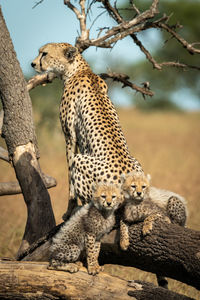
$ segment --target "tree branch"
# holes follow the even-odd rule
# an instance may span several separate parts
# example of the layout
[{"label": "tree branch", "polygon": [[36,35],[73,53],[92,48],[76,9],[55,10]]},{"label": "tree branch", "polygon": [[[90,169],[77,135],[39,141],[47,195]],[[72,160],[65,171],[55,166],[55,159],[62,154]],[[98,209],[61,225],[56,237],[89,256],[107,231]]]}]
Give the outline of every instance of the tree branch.
[{"label": "tree branch", "polygon": [[72,274],[66,272],[50,270],[47,269],[47,263],[24,262],[8,261],[1,260],[0,263],[0,299],[18,299],[25,300],[36,299],[57,300],[61,299],[65,300],[70,299],[85,299],[92,300],[97,299],[106,300],[110,299],[121,300],[121,299],[126,300],[134,299],[139,300],[147,299],[152,300],[156,299],[181,300],[189,300],[193,299],[162,288],[157,287],[152,284],[139,281],[129,282],[123,279],[109,275],[103,272],[96,276],[88,275],[85,269],[81,268],[79,272]]},{"label": "tree branch", "polygon": [[103,79],[112,79],[113,81],[117,81],[123,83],[123,87],[121,88],[128,87],[129,87],[139,92],[144,96],[142,97],[148,96],[152,97],[154,94],[150,89],[145,87],[141,87],[129,81],[129,77],[128,75],[114,72],[109,72],[107,73],[101,73],[100,76]]},{"label": "tree branch", "polygon": [[29,80],[27,83],[27,90],[29,91],[34,88],[38,86],[39,85],[44,85],[48,83],[50,83],[56,78],[57,78],[56,74],[52,73],[46,73],[42,74],[36,75],[30,79]]},{"label": "tree branch", "polygon": [[[18,182],[0,182],[0,196],[9,195],[19,194],[22,193],[21,187],[20,186]],[[46,188],[48,189],[56,186],[57,184],[56,179],[48,175],[43,174],[43,177],[42,175]]]},{"label": "tree branch", "polygon": [[[141,235],[142,229],[142,224],[140,223],[132,225],[129,228],[130,245],[128,251],[124,251],[120,250],[117,242],[109,243],[102,243],[99,259],[100,264],[114,264],[132,267],[134,267],[163,276],[169,277],[195,287],[196,289],[200,289],[200,232],[186,228],[184,228],[174,224],[162,223],[160,222],[155,224],[150,235],[144,237]],[[44,237],[44,243],[41,238],[39,245],[35,244],[25,252],[25,255],[20,256],[20,259],[27,260],[37,260],[44,261],[48,260],[48,251],[51,239],[58,229],[58,227],[47,236]]]}]

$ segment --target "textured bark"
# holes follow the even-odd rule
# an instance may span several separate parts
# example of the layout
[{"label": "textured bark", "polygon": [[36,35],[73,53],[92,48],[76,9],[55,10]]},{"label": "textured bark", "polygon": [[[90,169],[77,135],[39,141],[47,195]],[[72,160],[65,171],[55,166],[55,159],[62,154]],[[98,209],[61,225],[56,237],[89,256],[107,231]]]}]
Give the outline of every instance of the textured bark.
[{"label": "textured bark", "polygon": [[[11,195],[18,194],[22,193],[20,186],[18,182],[0,182],[0,196],[7,195]],[[57,184],[56,180],[52,177],[47,175],[42,174],[44,175],[42,176],[46,187],[48,189],[56,186]]]},{"label": "textured bark", "polygon": [[[127,252],[119,249],[117,239],[113,238],[114,242],[106,243],[104,238],[104,243],[102,243],[99,261],[101,265],[108,264],[114,264],[139,268],[139,269],[175,279],[199,289],[200,289],[200,232],[178,226],[174,224],[160,223],[155,225],[150,235],[143,237],[141,233],[142,231],[142,224],[137,224],[129,226],[130,242],[130,246]],[[48,261],[48,251],[52,237],[60,227],[57,227],[47,236],[34,245],[21,256],[20,259],[32,261]]]},{"label": "textured bark", "polygon": [[48,270],[46,263],[10,262],[1,261],[0,264],[0,299],[59,299],[104,300],[113,299],[117,300],[144,299],[153,300],[158,299],[189,300],[191,298],[172,292],[162,288],[157,288],[151,284],[138,282],[140,283],[138,284],[133,283],[128,285],[126,280],[111,276],[102,272],[99,275],[95,276],[88,275],[86,270],[83,268],[77,273],[71,274],[67,272]]},{"label": "textured bark", "polygon": [[31,102],[23,75],[13,47],[12,42],[0,9],[0,96],[2,101],[4,113],[2,133],[5,138],[10,158],[13,162],[14,169],[21,188],[28,211],[28,215],[26,227],[20,251],[26,248],[35,241],[55,226],[55,221],[48,192],[44,184],[38,161],[38,153],[36,144],[36,140],[33,123]]},{"label": "textured bark", "polygon": [[117,250],[116,244],[112,245],[107,244],[103,245],[99,262],[113,264],[121,264],[127,266],[132,266],[137,268],[164,276],[169,277],[187,284],[199,289],[200,289],[200,232],[186,228],[174,224],[162,223],[160,222],[155,224],[151,233],[145,237],[142,236],[142,224],[137,224],[129,226],[129,231],[130,245],[128,251]]}]

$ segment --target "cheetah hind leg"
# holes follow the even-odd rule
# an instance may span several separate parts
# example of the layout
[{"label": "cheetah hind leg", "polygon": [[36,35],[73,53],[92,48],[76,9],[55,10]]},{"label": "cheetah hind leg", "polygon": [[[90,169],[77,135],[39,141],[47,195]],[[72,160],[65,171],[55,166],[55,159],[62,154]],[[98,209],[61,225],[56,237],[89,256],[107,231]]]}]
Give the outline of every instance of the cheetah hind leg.
[{"label": "cheetah hind leg", "polygon": [[145,236],[151,233],[151,232],[153,228],[154,222],[158,220],[162,220],[168,223],[171,223],[170,219],[166,216],[161,215],[163,214],[157,213],[155,214],[153,214],[145,218],[143,225],[142,232],[143,236]]},{"label": "cheetah hind leg", "polygon": [[175,196],[173,196],[169,198],[167,205],[167,211],[170,219],[172,223],[173,223],[177,224],[181,226],[185,226],[187,216],[186,212],[186,208],[184,204],[180,199]]},{"label": "cheetah hind leg", "polygon": [[73,215],[75,211],[78,206],[78,204],[77,197],[75,196],[73,184],[71,182],[70,187],[69,198],[67,211],[63,214],[62,218],[65,222],[66,221]]}]

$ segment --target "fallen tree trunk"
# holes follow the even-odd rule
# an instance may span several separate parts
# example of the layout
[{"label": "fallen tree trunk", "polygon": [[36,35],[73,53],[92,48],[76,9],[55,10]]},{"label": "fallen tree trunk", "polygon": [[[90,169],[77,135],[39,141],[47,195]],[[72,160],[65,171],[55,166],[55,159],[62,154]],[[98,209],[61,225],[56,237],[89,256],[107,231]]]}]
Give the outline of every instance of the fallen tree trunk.
[{"label": "fallen tree trunk", "polygon": [[[200,289],[200,232],[190,229],[181,227],[177,225],[164,223],[159,222],[155,224],[150,235],[143,237],[141,233],[142,227],[142,223],[129,226],[130,245],[128,251],[123,251],[119,249],[118,242],[110,243],[102,243],[99,259],[100,264],[114,264],[139,268],[139,269],[169,277],[195,287],[196,289]],[[32,261],[48,261],[48,251],[50,244],[51,238],[59,228],[57,226],[51,233],[38,243],[34,245],[20,257],[20,259]]]},{"label": "fallen tree trunk", "polygon": [[50,270],[47,269],[47,263],[24,262],[8,261],[0,261],[0,299],[18,299],[22,300],[27,299],[52,299],[50,300],[62,299],[101,300],[116,299],[114,300],[147,299],[151,300],[159,299],[188,300],[192,298],[169,291],[163,288],[157,288],[151,284],[139,282],[129,283],[125,280],[101,272],[99,275],[95,276],[88,275],[86,269],[82,268],[79,272],[72,274],[65,272]]}]

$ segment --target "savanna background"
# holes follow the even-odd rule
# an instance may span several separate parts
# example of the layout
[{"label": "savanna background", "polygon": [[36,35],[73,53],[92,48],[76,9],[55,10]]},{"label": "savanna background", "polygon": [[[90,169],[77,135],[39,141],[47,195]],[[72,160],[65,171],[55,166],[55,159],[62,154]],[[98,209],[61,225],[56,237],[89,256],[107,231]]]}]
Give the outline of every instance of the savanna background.
[{"label": "savanna background", "polygon": [[[198,71],[189,71],[185,72],[173,69],[167,69],[161,72],[152,70],[152,66],[146,62],[136,49],[131,51],[127,40],[109,52],[109,50],[87,51],[84,55],[90,63],[95,72],[103,72],[107,66],[115,71],[121,71],[128,73],[132,79],[138,83],[149,80],[152,88],[155,92],[155,98],[144,100],[140,95],[109,82],[110,95],[117,108],[120,120],[130,151],[141,163],[146,173],[150,173],[152,177],[152,184],[158,187],[168,189],[181,194],[187,199],[189,213],[187,226],[195,230],[200,230],[200,219],[199,215],[200,205],[200,110],[200,79]],[[56,178],[58,183],[56,187],[49,190],[57,223],[62,222],[62,216],[67,207],[68,191],[67,165],[65,155],[65,144],[59,121],[59,105],[61,94],[62,86],[58,80],[44,87],[38,87],[31,91],[35,124],[40,151],[40,162],[43,172]],[[61,36],[60,29],[64,24],[49,24],[45,18],[51,16],[58,8],[61,21],[63,10],[61,4],[45,1],[31,12],[31,1],[15,1],[8,0],[7,2],[2,1],[2,8],[17,54],[26,78],[32,75],[28,66],[33,58],[37,55],[37,50],[43,43],[67,41],[73,44],[71,32],[76,29],[76,24],[69,32],[65,30]],[[26,208],[22,195],[0,197],[0,209],[1,213],[0,222],[0,256],[14,258],[20,244],[24,230],[26,219]],[[184,36],[192,41],[199,40],[199,22],[200,1],[173,0],[175,1],[162,1],[162,10],[168,13],[174,12],[172,17],[177,19],[185,26],[182,32]],[[199,65],[199,57],[189,55],[173,40],[166,41],[168,37],[162,33],[151,32],[141,34],[141,38],[151,49],[156,58],[170,60],[174,55],[177,60],[183,60],[187,63]],[[135,269],[109,265],[105,267],[105,271],[117,276],[127,279],[139,279],[156,283],[155,275]],[[169,288],[177,292],[182,293],[195,299],[200,299],[200,294],[195,289],[176,281],[169,279]],[[0,182],[16,181],[13,167],[0,159]],[[29,17],[30,27],[21,26],[20,20],[24,22]],[[5,147],[4,140],[0,138],[0,146]],[[21,8],[21,16],[13,13]],[[72,15],[68,15],[68,21],[71,22]],[[64,11],[63,22],[67,19]],[[145,5],[145,1],[139,1]],[[37,22],[34,23],[37,14]]]}]

